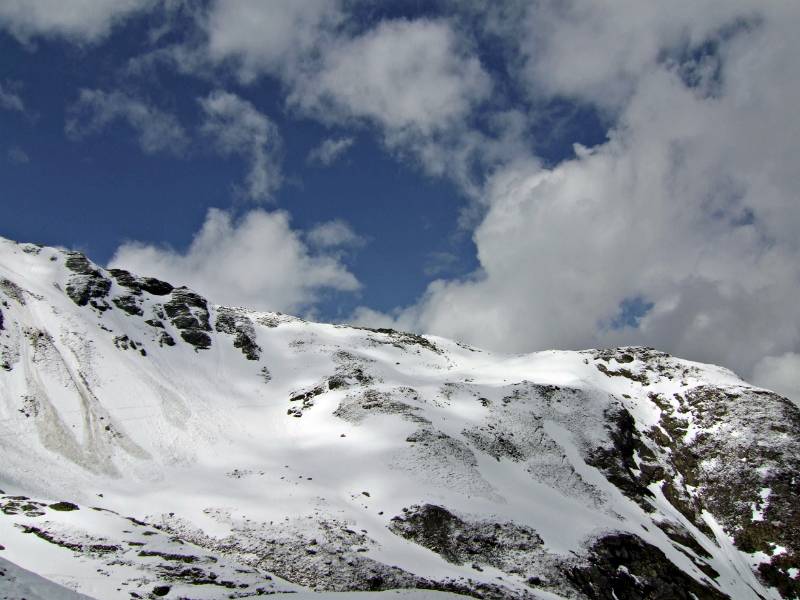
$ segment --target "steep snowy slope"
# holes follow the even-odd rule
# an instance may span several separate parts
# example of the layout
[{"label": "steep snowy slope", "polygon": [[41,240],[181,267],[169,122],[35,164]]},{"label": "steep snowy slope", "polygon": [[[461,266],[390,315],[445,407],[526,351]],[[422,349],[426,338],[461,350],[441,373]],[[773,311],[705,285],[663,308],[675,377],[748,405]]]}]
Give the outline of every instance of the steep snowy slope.
[{"label": "steep snowy slope", "polygon": [[[2,240],[0,244],[0,558],[91,598],[241,598],[293,592],[292,597],[317,597],[310,590],[435,590],[487,598],[794,598],[800,596],[800,413],[782,397],[748,385],[726,369],[680,360],[644,347],[499,356],[435,337],[312,323],[284,315],[214,305],[190,290],[118,270],[102,270],[80,254]],[[403,597],[434,597],[434,591],[419,591]]]}]

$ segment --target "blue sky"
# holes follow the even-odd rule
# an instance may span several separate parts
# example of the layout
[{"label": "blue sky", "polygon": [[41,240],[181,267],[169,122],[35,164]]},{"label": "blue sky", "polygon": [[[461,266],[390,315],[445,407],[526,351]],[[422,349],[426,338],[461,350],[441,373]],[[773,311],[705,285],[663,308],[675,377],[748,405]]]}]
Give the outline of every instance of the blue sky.
[{"label": "blue sky", "polygon": [[469,2],[259,1],[11,0],[0,5],[0,201],[3,237],[83,249],[94,260],[185,282],[218,300],[332,320],[399,327],[445,335],[506,352],[642,343],[698,360],[717,362],[791,393],[799,389],[800,311],[791,299],[799,292],[798,122],[792,98],[800,96],[795,29],[800,17],[794,2],[687,2],[678,8],[638,2]]},{"label": "blue sky", "polygon": [[[20,87],[29,116],[6,110],[0,113],[8,153],[13,147],[23,151],[30,161],[3,160],[0,170],[5,186],[2,200],[4,212],[15,216],[4,224],[2,235],[12,238],[80,248],[101,264],[108,261],[122,242],[130,239],[185,249],[202,224],[208,207],[229,208],[238,214],[254,207],[238,198],[231,188],[241,179],[245,167],[235,158],[228,159],[191,148],[186,156],[149,155],[140,151],[129,127],[120,121],[85,139],[71,140],[65,133],[65,116],[82,88],[98,89],[116,85],[126,61],[141,52],[142,23],[134,21],[98,45],[83,49],[58,39],[39,41],[35,50],[28,49],[6,32],[0,36],[3,75]],[[384,310],[413,301],[432,277],[426,275],[441,254],[453,255],[436,273],[459,276],[475,268],[475,250],[468,232],[459,231],[458,218],[464,199],[457,188],[443,179],[431,177],[385,152],[367,127],[353,132],[354,144],[333,165],[308,164],[307,155],[324,140],[334,135],[349,136],[348,130],[328,127],[314,120],[290,115],[284,108],[279,82],[267,79],[250,86],[229,86],[274,120],[282,136],[281,164],[285,182],[265,208],[284,208],[291,213],[293,225],[302,230],[328,220],[343,219],[366,238],[363,249],[347,257],[348,265],[364,285],[358,298],[339,294],[320,303],[321,318],[341,318],[353,310],[356,300]],[[195,99],[217,88],[214,83],[168,74],[142,84],[145,94],[156,96],[160,105],[171,107],[181,123],[190,128],[198,123],[200,110]]]},{"label": "blue sky", "polygon": [[[23,44],[10,32],[0,34],[3,76],[26,98],[26,116],[8,110],[0,114],[8,142],[1,174],[5,182],[4,201],[15,216],[2,232],[10,238],[80,248],[104,265],[124,241],[133,240],[186,250],[210,207],[228,208],[238,215],[252,208],[231,190],[242,177],[243,165],[235,159],[212,155],[193,145],[181,156],[142,153],[137,147],[135,135],[121,119],[77,141],[65,134],[65,122],[82,89],[128,89],[170,113],[188,130],[201,120],[197,99],[220,87],[219,81],[181,75],[160,67],[135,78],[124,72],[130,60],[160,47],[143,41],[159,22],[158,12],[135,13],[103,39],[87,47],[61,37],[42,37]],[[412,303],[435,277],[468,275],[478,267],[469,230],[458,224],[468,202],[463,190],[443,176],[430,176],[410,161],[399,158],[380,144],[380,132],[366,122],[353,127],[325,124],[287,109],[280,79],[270,76],[243,85],[222,75],[227,90],[250,102],[275,122],[281,137],[280,165],[284,182],[266,207],[287,209],[294,227],[303,231],[328,220],[344,220],[364,239],[357,252],[347,253],[346,263],[362,284],[359,294],[330,294],[315,305],[318,318],[332,320],[346,318],[359,303],[381,311]],[[558,98],[522,103],[522,107],[547,111],[544,117],[528,124],[530,151],[551,165],[573,155],[573,142],[593,145],[605,139],[605,125],[592,107]],[[413,2],[395,2],[376,7],[357,6],[351,17],[357,28],[364,29],[386,20],[446,17],[443,5],[421,12]],[[323,141],[330,139],[353,139],[340,158],[328,165],[308,161],[309,153]],[[495,44],[487,42],[477,50],[497,81],[508,78]],[[184,16],[174,25],[169,37],[184,40],[193,33]],[[7,155],[21,150],[29,159],[23,163]]]}]

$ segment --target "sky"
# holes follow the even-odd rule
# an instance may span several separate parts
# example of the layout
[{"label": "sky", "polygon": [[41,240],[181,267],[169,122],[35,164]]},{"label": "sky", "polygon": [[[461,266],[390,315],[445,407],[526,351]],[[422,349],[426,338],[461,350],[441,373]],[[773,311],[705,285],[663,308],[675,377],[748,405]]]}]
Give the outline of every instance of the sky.
[{"label": "sky", "polygon": [[505,353],[643,343],[692,360],[721,364],[755,382],[800,400],[800,120],[796,116],[800,87],[800,5],[793,1],[716,0],[663,3],[632,0],[504,1],[218,0],[3,0],[0,8],[0,236],[84,250],[94,261],[191,286],[217,302],[287,312],[315,319],[434,333]]}]

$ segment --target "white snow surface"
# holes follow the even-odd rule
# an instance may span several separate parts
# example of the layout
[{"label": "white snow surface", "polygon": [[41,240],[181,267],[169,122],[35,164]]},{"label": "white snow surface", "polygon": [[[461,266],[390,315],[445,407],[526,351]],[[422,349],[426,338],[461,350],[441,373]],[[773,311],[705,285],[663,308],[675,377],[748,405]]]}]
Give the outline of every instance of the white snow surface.
[{"label": "white snow surface", "polygon": [[[534,589],[523,577],[488,565],[456,564],[392,530],[392,520],[406,508],[426,504],[443,506],[456,515],[532,528],[543,540],[542,564],[585,554],[588,541],[608,532],[630,532],[662,550],[669,560],[697,581],[711,581],[653,522],[668,518],[690,529],[711,557],[707,562],[721,575],[712,586],[733,598],[779,598],[752,573],[750,558],[737,551],[709,516],[716,538],[701,533],[655,489],[656,513],[650,515],[585,460],[585,449],[609,443],[603,413],[613,405],[624,406],[642,430],[658,425],[662,411],[647,396],[657,392],[668,398],[696,385],[748,386],[727,369],[668,358],[674,377],[652,378],[648,385],[602,373],[592,352],[549,351],[511,356],[493,354],[437,337],[414,338],[239,309],[233,312],[249,324],[260,355],[251,361],[234,345],[235,335],[216,331],[215,322],[227,309],[209,303],[211,347],[201,350],[184,341],[171,319],[154,317],[168,297],[144,293],[137,297],[143,316],[131,315],[107,301],[130,293],[113,278],[104,310],[78,305],[65,292],[76,275],[65,267],[65,252],[0,240],[0,353],[8,368],[0,371],[0,486],[4,499],[23,495],[38,508],[0,516],[0,567],[17,577],[16,589],[0,578],[0,598],[128,598],[134,589],[146,594],[160,581],[157,560],[136,559],[140,542],[163,553],[179,552],[170,537],[181,536],[183,552],[212,567],[219,580],[241,576],[251,591],[262,583],[272,592],[292,592],[291,598],[317,598],[313,583],[266,570],[259,558],[275,540],[297,540],[306,547],[324,543],[332,529],[352,531],[337,542],[345,556],[367,558],[426,579],[482,582],[544,598],[566,593],[557,582]],[[514,461],[481,445],[502,421],[526,456]],[[59,539],[119,546],[114,566],[104,552],[76,552],[25,531],[34,526]],[[332,598],[448,598],[456,595],[424,590],[325,593]],[[229,588],[172,583],[166,597],[228,598]],[[557,401],[533,394],[530,386],[558,386]],[[62,499],[78,504],[79,510],[60,512],[46,506]],[[624,366],[610,359],[608,369],[640,368],[638,359]],[[175,346],[159,345],[162,330],[175,339]],[[753,505],[753,519],[763,518],[762,508]],[[164,329],[143,322],[157,318]],[[290,399],[311,391],[306,401]],[[689,422],[688,439],[697,434]]]}]

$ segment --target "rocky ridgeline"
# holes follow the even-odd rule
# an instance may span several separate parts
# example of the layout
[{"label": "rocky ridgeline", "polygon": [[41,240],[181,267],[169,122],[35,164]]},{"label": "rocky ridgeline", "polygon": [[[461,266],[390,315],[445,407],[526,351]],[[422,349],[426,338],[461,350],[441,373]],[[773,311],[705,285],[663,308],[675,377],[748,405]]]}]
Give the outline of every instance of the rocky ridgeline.
[{"label": "rocky ridgeline", "polygon": [[[325,355],[330,371],[314,373],[279,398],[282,427],[301,427],[321,414],[335,423],[368,430],[377,416],[407,428],[387,470],[412,471],[419,480],[502,506],[504,491],[487,481],[486,464],[507,467],[612,524],[585,539],[580,552],[555,552],[541,530],[492,514],[467,512],[443,502],[419,501],[375,518],[383,533],[435,555],[461,575],[430,577],[372,558],[381,537],[353,520],[320,509],[304,521],[263,522],[233,516],[213,506],[204,511],[231,531],[227,536],[213,536],[173,514],[152,520],[153,525],[133,519],[115,540],[78,532],[52,515],[91,509],[15,496],[0,497],[0,518],[14,519],[17,530],[97,563],[112,574],[119,564],[147,575],[125,581],[143,597],[166,596],[187,585],[219,590],[219,597],[252,597],[277,591],[270,574],[307,587],[336,591],[405,588],[448,591],[479,598],[527,600],[542,591],[566,598],[726,598],[719,563],[731,543],[741,554],[736,570],[749,561],[760,581],[781,598],[800,598],[800,410],[783,397],[745,384],[706,382],[704,369],[650,348],[633,347],[587,351],[575,355],[600,385],[557,385],[524,379],[483,382],[477,377],[448,378],[448,345],[422,336],[385,329],[347,329],[362,345],[318,344],[313,333],[286,344],[286,354]],[[122,332],[98,325],[113,342],[112,352],[133,352],[148,360],[179,348],[194,350],[190,358],[222,345],[235,348],[235,361],[259,374],[264,387],[274,384],[264,332],[303,322],[289,316],[214,305],[192,290],[118,269],[103,270],[78,252],[62,252],[49,260],[62,260],[67,274],[63,291],[82,314],[119,315],[132,326]],[[88,375],[53,366],[60,360],[57,341],[48,331],[23,327],[24,341],[13,339],[10,325],[15,312],[41,299],[19,282],[0,277],[0,376],[14,371],[27,352],[34,366],[50,369],[90,401],[94,446],[102,448],[103,464],[95,465],[77,445],[66,458],[88,470],[122,478],[110,457],[117,446],[136,458],[149,458],[118,427],[94,394]],[[41,390],[34,389],[18,402],[18,412],[34,423],[50,413]],[[409,355],[424,372],[419,381],[442,379],[435,394],[395,374]],[[227,476],[238,481],[271,474],[238,467]],[[614,493],[628,500],[627,514],[641,514],[641,523],[626,522]],[[397,361],[381,363],[383,351],[396,352]],[[674,553],[689,561],[679,568]],[[24,253],[37,254],[37,247],[25,246]],[[668,544],[657,546],[654,531]]]}]

